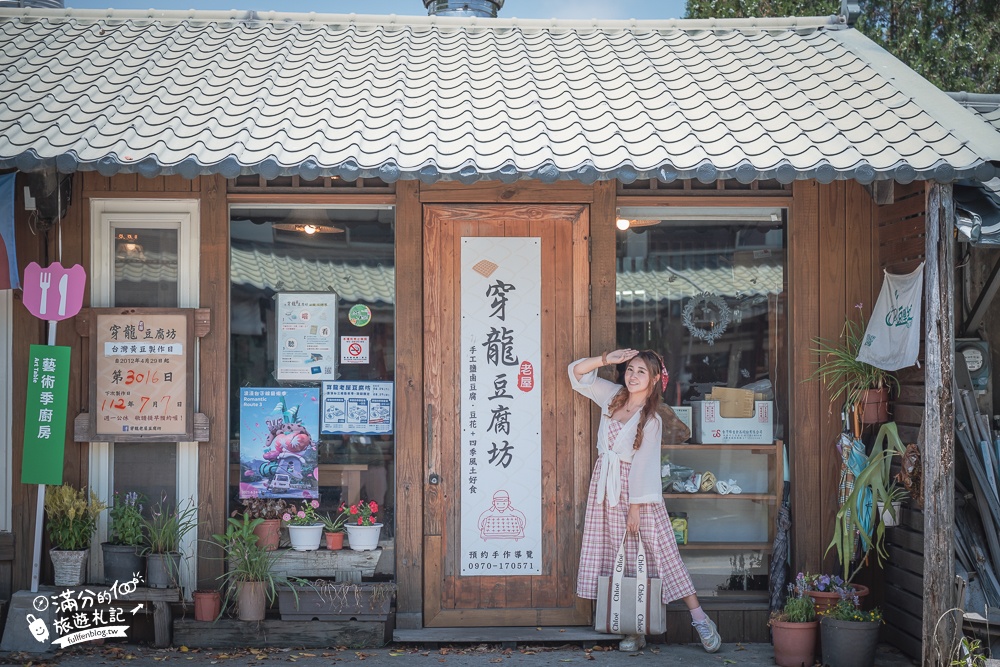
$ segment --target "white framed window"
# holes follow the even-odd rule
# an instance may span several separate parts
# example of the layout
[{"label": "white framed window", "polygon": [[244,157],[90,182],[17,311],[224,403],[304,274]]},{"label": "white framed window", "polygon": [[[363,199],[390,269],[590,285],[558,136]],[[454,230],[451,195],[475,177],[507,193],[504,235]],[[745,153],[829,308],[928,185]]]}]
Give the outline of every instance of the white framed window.
[{"label": "white framed window", "polygon": [[[112,307],[116,306],[193,308],[199,305],[200,228],[199,201],[194,199],[157,200],[156,199],[91,199],[91,303],[93,307]],[[89,487],[110,505],[115,491],[141,491],[153,504],[165,495],[169,502],[198,505],[198,450],[196,442],[132,443],[96,443],[91,443],[89,461]],[[182,560],[180,581],[187,597],[196,585],[197,536],[193,530],[181,542]],[[99,546],[108,536],[107,514],[103,512],[91,550],[91,577],[103,577],[103,555]],[[196,360],[195,379],[195,404],[197,408],[198,366]]]}]

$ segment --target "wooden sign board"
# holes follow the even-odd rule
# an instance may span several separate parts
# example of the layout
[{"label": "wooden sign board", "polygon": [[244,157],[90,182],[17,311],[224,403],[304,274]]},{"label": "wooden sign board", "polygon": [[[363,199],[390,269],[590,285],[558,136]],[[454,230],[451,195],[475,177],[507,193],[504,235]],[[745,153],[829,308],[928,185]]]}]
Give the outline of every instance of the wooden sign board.
[{"label": "wooden sign board", "polygon": [[196,330],[196,309],[124,308],[106,308],[90,310],[91,368],[91,391],[88,440],[108,442],[195,441],[194,399]]}]

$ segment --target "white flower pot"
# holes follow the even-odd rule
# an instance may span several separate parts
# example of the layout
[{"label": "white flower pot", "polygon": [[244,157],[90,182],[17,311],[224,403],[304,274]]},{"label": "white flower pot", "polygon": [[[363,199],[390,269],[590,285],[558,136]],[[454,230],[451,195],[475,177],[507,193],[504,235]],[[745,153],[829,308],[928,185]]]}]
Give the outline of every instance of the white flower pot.
[{"label": "white flower pot", "polygon": [[901,501],[891,502],[892,508],[892,514],[881,502],[877,503],[881,519],[881,520],[886,527],[893,527],[898,525],[901,511]]},{"label": "white flower pot", "polygon": [[383,524],[378,523],[371,526],[345,525],[348,536],[349,548],[352,550],[363,551],[373,550],[377,548],[381,529]]},{"label": "white flower pot", "polygon": [[311,551],[319,548],[323,535],[324,524],[320,523],[306,526],[288,525],[290,543],[293,550],[302,551]]}]

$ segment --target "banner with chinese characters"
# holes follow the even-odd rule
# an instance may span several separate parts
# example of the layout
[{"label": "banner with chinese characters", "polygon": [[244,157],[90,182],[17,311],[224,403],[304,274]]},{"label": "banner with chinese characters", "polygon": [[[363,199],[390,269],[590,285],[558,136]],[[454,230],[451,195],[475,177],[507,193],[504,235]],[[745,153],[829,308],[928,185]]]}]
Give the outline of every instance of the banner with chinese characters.
[{"label": "banner with chinese characters", "polygon": [[64,448],[68,389],[70,370],[71,347],[30,345],[29,362],[21,483],[29,484],[61,485],[63,480]]},{"label": "banner with chinese characters", "polygon": [[536,238],[476,237],[462,239],[461,276],[461,355],[460,378],[462,431],[461,464],[461,575],[466,576],[538,575],[542,573],[541,458],[541,390],[537,374],[541,361],[540,239]]},{"label": "banner with chinese characters", "polygon": [[318,452],[317,448],[320,421],[318,388],[264,388],[242,387],[240,391],[240,469],[239,498],[264,497],[319,498]]},{"label": "banner with chinese characters", "polygon": [[351,434],[370,435],[391,434],[393,430],[393,391],[394,383],[385,381],[338,381],[323,383],[323,403],[322,434]]},{"label": "banner with chinese characters", "polygon": [[189,441],[194,439],[193,409],[194,309],[136,309],[95,309],[92,324],[93,373],[91,407],[92,441]]}]

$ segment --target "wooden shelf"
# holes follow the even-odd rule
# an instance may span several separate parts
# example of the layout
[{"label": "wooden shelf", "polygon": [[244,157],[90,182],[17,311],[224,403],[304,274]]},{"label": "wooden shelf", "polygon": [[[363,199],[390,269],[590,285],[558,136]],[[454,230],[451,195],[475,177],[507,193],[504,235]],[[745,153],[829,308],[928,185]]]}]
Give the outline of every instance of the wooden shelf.
[{"label": "wooden shelf", "polygon": [[749,550],[762,551],[770,553],[772,549],[772,544],[764,542],[689,542],[688,544],[678,545],[678,549],[683,550],[707,550],[730,551],[745,551]]},{"label": "wooden shelf", "polygon": [[755,493],[725,494],[701,492],[695,493],[663,493],[663,499],[703,499],[726,500],[752,500],[759,501],[763,500],[776,501],[778,495],[767,493]]},{"label": "wooden shelf", "polygon": [[706,444],[687,443],[683,444],[669,444],[661,445],[661,449],[666,450],[692,450],[696,449],[709,450],[725,450],[775,453],[776,449],[776,444]]}]

